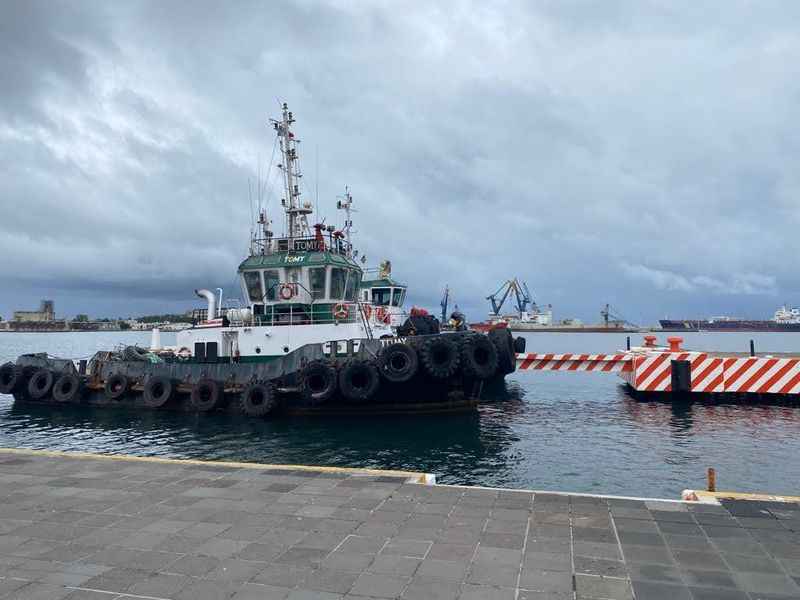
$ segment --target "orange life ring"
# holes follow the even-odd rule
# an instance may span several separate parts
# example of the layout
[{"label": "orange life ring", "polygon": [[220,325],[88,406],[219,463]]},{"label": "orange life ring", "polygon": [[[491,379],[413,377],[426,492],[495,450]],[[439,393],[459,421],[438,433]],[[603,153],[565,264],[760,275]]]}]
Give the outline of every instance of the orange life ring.
[{"label": "orange life ring", "polygon": [[347,318],[349,314],[348,308],[344,303],[339,303],[334,306],[333,315],[335,319],[339,320],[343,320]]},{"label": "orange life ring", "polygon": [[294,295],[294,290],[291,284],[281,284],[279,291],[279,295],[282,300],[290,300]]},{"label": "orange life ring", "polygon": [[364,304],[363,307],[364,315],[366,320],[370,320],[372,313],[372,306],[368,304]]}]

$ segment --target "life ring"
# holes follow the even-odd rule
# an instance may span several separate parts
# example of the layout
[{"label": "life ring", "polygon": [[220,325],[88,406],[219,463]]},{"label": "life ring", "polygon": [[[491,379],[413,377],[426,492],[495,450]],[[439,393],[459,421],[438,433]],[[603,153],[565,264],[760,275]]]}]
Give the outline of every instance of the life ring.
[{"label": "life ring", "polygon": [[364,315],[366,320],[370,320],[372,313],[372,306],[368,304],[364,304],[363,307]]},{"label": "life ring", "polygon": [[186,359],[191,358],[192,354],[191,350],[187,347],[181,347],[177,353],[178,357],[182,359]]},{"label": "life ring", "polygon": [[388,310],[384,306],[380,306],[376,308],[376,320],[388,324],[391,322],[391,316]]},{"label": "life ring", "polygon": [[290,300],[294,295],[294,290],[292,284],[281,284],[279,291],[279,295],[282,300]]},{"label": "life ring", "polygon": [[349,310],[347,306],[343,303],[339,303],[334,306],[333,315],[336,320],[343,320],[347,318],[349,314]]}]

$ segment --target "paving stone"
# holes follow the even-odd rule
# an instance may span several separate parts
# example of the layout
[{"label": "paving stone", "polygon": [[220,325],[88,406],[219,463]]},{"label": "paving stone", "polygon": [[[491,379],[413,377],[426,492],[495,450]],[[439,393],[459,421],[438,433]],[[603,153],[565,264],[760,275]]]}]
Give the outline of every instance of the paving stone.
[{"label": "paving stone", "polygon": [[519,574],[519,567],[515,566],[499,564],[473,563],[470,568],[466,581],[468,583],[502,587],[509,587],[516,586]]},{"label": "paving stone", "polygon": [[353,595],[362,595],[380,598],[398,598],[404,590],[410,578],[378,574],[364,573],[358,577],[358,578],[349,593]]},{"label": "paving stone", "polygon": [[212,580],[243,583],[248,581],[264,569],[265,564],[261,562],[249,561],[238,559],[225,559],[214,569],[206,574],[205,577]]},{"label": "paving stone", "polygon": [[574,569],[575,573],[579,573],[593,575],[600,575],[612,577],[627,577],[627,571],[625,567],[625,563],[621,561],[579,556],[574,556]]},{"label": "paving stone", "polygon": [[342,543],[337,551],[350,553],[363,554],[375,554],[381,550],[387,541],[385,538],[378,538],[349,535]]},{"label": "paving stone", "polygon": [[[515,588],[504,588],[488,586],[484,586],[471,584],[466,584],[462,586],[458,600],[515,600],[516,592]],[[522,598],[524,593],[521,593],[520,598]]]},{"label": "paving stone", "polygon": [[[633,600],[630,584],[627,579],[623,579],[589,575],[575,574],[575,580],[577,599],[585,599]],[[644,594],[641,598],[647,598],[647,600],[656,600]]]},{"label": "paving stone", "polygon": [[702,552],[676,549],[672,551],[674,557],[677,563],[684,568],[713,570],[718,571],[722,571],[727,570],[727,566],[723,560],[722,556],[716,553]]},{"label": "paving stone", "polygon": [[396,555],[382,555],[376,557],[367,570],[371,572],[385,574],[403,576],[410,576],[414,574],[422,562],[422,559]]},{"label": "paving stone", "polygon": [[174,600],[228,600],[235,593],[236,589],[227,584],[218,582],[217,581],[195,581],[182,589],[180,592],[173,596]]},{"label": "paving stone", "polygon": [[749,600],[748,595],[742,591],[722,588],[707,588],[689,587],[690,593],[693,600]]},{"label": "paving stone", "polygon": [[309,590],[292,590],[286,600],[340,600],[344,597],[342,595],[328,592]]},{"label": "paving stone", "polygon": [[634,580],[681,584],[683,583],[681,575],[679,571],[676,567],[665,565],[645,563],[629,564],[628,569],[629,577]]},{"label": "paving stone", "polygon": [[259,583],[279,587],[293,588],[303,583],[312,573],[313,569],[306,567],[296,567],[289,565],[280,565],[274,564],[268,566],[255,576],[252,580],[253,583]]},{"label": "paving stone", "polygon": [[194,580],[186,576],[166,574],[161,573],[153,575],[141,581],[135,583],[128,589],[129,593],[137,595],[169,598],[175,595]]},{"label": "paving stone", "polygon": [[677,585],[647,581],[641,581],[633,580],[631,583],[637,599],[654,600],[692,600],[692,596],[688,587],[681,585]]},{"label": "paving stone", "polygon": [[401,597],[404,600],[456,600],[461,592],[461,586],[456,583],[437,581],[412,581],[404,591]]},{"label": "paving stone", "polygon": [[791,579],[785,575],[760,573],[742,572],[736,572],[732,575],[740,588],[751,593],[778,594],[795,594],[796,597],[800,597],[800,587]]},{"label": "paving stone", "polygon": [[551,571],[542,571],[523,569],[520,579],[519,586],[530,591],[553,593],[561,592],[566,593],[572,591],[573,579],[572,574],[567,572]]},{"label": "paving stone", "polygon": [[406,556],[416,558],[425,558],[433,544],[433,541],[421,540],[396,540],[388,542],[381,550],[381,554]]},{"label": "paving stone", "polygon": [[431,547],[426,557],[441,560],[466,561],[471,560],[475,552],[476,545],[470,544],[452,544],[435,542]]},{"label": "paving stone", "polygon": [[312,572],[302,583],[302,587],[310,590],[332,592],[330,593],[345,594],[350,590],[358,577],[358,574],[322,568]]},{"label": "paving stone", "polygon": [[[373,563],[375,557],[370,554],[357,554],[335,551],[327,556],[321,563],[321,567],[328,568],[336,570],[360,573]],[[409,559],[412,560],[419,560],[417,559]]]},{"label": "paving stone", "polygon": [[[572,571],[572,558],[569,554],[559,553],[537,552],[529,552],[524,555],[523,564],[525,568],[553,571]],[[584,561],[603,560],[586,557],[579,557]]]},{"label": "paving stone", "polygon": [[181,574],[190,576],[199,577],[203,576],[217,568],[221,562],[218,558],[199,556],[184,556],[171,564],[165,571],[171,573]]},{"label": "paving stone", "polygon": [[446,561],[435,559],[427,559],[419,565],[416,574],[417,579],[448,581],[449,582],[460,582],[464,580],[468,569],[468,563],[457,561]]},{"label": "paving stone", "polygon": [[232,600],[285,600],[292,590],[288,588],[266,585],[252,583],[248,583],[243,586],[233,595]]},{"label": "paving stone", "polygon": [[696,586],[720,588],[735,588],[737,587],[732,575],[729,571],[716,571],[700,570],[684,569],[682,572],[684,582],[691,586]]}]

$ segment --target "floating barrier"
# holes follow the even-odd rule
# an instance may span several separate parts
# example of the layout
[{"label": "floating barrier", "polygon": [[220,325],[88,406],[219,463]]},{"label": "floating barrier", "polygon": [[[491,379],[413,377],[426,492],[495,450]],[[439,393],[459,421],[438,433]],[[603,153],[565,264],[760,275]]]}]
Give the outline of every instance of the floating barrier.
[{"label": "floating barrier", "polygon": [[615,373],[625,381],[630,391],[636,394],[658,395],[662,394],[765,395],[777,398],[800,399],[800,356],[784,355],[766,355],[756,356],[751,343],[751,355],[683,350],[681,346],[683,340],[677,336],[668,338],[669,347],[657,347],[655,336],[645,336],[645,345],[615,354],[550,354],[520,353],[516,355],[518,371],[554,371]]}]

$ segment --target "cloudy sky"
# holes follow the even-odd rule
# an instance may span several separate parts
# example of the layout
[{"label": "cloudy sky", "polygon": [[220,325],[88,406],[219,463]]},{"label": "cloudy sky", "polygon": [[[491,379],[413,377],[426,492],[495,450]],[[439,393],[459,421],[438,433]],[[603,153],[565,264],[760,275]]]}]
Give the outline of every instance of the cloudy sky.
[{"label": "cloudy sky", "polygon": [[[800,304],[800,76],[800,2],[645,2],[402,2],[59,2],[49,1],[0,2],[0,314],[38,305],[40,297],[54,298],[58,314],[126,315],[182,309],[203,303],[191,296],[195,286],[234,288],[236,266],[246,253],[251,214],[248,186],[267,169],[274,142],[268,121],[286,100],[296,115],[309,200],[318,186],[321,212],[336,222],[335,199],[348,184],[358,205],[356,242],[372,263],[389,257],[416,304],[435,307],[446,283],[473,320],[485,316],[485,296],[513,275],[527,280],[537,301],[553,303],[557,315],[595,322],[605,301],[634,322],[648,323],[662,317],[727,314],[765,318],[783,301]],[[274,188],[267,206],[279,217]]]}]

